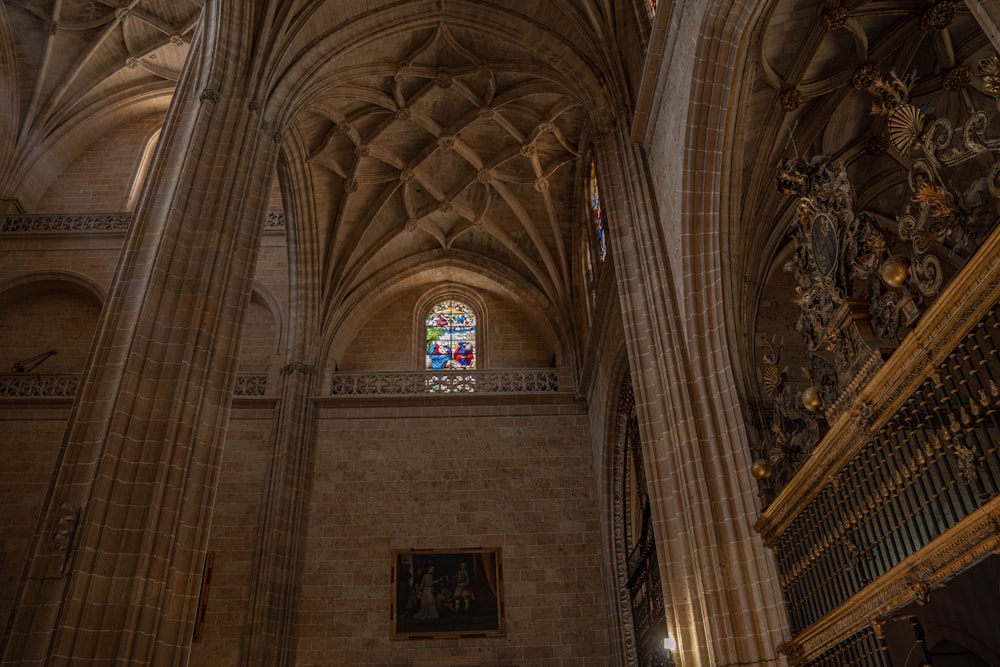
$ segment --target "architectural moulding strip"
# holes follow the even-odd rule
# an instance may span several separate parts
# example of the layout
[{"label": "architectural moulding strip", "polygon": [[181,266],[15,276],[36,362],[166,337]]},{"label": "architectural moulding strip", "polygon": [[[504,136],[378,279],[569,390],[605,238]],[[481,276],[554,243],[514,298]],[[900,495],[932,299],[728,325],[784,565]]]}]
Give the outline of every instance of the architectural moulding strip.
[{"label": "architectural moulding strip", "polygon": [[[77,374],[64,375],[18,374],[0,374],[0,399],[53,399],[74,398],[79,388],[81,375]],[[234,388],[234,395],[239,398],[257,398],[264,397],[266,392],[267,377],[262,375],[238,375]]]},{"label": "architectural moulding strip", "polygon": [[521,394],[491,395],[470,393],[385,396],[336,396],[314,397],[314,401],[320,418],[380,418],[386,409],[393,410],[394,417],[476,417],[509,416],[584,415],[586,411],[575,395],[563,392],[548,394]]}]

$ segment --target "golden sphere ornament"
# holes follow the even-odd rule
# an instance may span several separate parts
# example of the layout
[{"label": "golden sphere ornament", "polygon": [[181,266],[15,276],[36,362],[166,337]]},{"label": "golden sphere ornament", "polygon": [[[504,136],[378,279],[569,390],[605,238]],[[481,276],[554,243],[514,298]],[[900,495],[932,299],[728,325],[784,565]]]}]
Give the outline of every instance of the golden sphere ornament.
[{"label": "golden sphere ornament", "polygon": [[884,283],[890,287],[895,288],[900,288],[907,282],[910,265],[910,260],[904,256],[898,255],[894,255],[883,262],[879,272],[881,278]]},{"label": "golden sphere ornament", "polygon": [[762,480],[770,478],[773,472],[772,464],[767,459],[756,459],[751,466],[751,473],[754,478],[758,480]]},{"label": "golden sphere ornament", "polygon": [[822,400],[818,388],[814,386],[810,386],[802,392],[802,404],[809,412],[817,412],[822,406]]}]

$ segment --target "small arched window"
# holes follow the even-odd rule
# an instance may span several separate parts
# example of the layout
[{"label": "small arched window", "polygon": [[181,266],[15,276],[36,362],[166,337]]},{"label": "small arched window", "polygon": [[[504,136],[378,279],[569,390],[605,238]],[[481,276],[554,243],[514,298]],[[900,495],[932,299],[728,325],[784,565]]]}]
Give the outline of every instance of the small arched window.
[{"label": "small arched window", "polygon": [[477,319],[475,311],[463,302],[449,299],[437,303],[428,312],[425,319],[425,336],[426,370],[474,370],[477,366]]}]

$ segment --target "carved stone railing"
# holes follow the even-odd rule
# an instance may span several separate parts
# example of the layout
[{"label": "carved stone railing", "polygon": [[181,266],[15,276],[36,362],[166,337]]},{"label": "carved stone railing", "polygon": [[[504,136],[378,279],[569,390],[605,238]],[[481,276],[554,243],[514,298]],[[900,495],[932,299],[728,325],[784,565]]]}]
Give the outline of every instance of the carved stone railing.
[{"label": "carved stone railing", "polygon": [[74,397],[79,387],[81,375],[56,375],[2,374],[0,378],[0,397],[53,398],[70,398]]},{"label": "carved stone railing", "polygon": [[904,604],[925,598],[931,589],[1000,546],[1000,232],[995,232],[976,255],[839,419],[759,520],[757,527],[774,552],[795,638],[783,647],[794,665],[827,665],[832,652],[852,644],[876,621]]},{"label": "carved stone railing", "polygon": [[261,397],[265,395],[266,391],[267,379],[267,375],[239,375],[236,379],[236,383],[234,389],[234,396],[241,397]]},{"label": "carved stone railing", "polygon": [[265,218],[264,227],[265,230],[285,230],[285,216],[283,211],[278,210],[276,211],[268,211]]},{"label": "carved stone railing", "polygon": [[59,232],[122,232],[127,230],[131,222],[132,213],[109,213],[107,214],[45,215],[17,215],[4,217],[0,223],[0,231],[5,232],[50,233]]},{"label": "carved stone railing", "polygon": [[383,373],[335,373],[331,385],[331,396],[367,396],[416,395],[432,393],[482,393],[497,394],[551,392],[559,391],[558,374],[552,370],[455,371],[442,371]]},{"label": "carved stone railing", "polygon": [[[78,390],[81,378],[80,374],[64,375],[15,374],[0,374],[0,398],[74,398]],[[260,397],[265,395],[267,376],[242,375],[237,377],[234,395],[240,397]]]},{"label": "carved stone railing", "polygon": [[[119,213],[91,214],[27,214],[7,216],[0,218],[0,232],[21,233],[107,232],[123,232],[127,230],[132,220],[132,214],[127,212]],[[264,230],[283,230],[285,226],[284,211],[267,211],[264,223]]]}]

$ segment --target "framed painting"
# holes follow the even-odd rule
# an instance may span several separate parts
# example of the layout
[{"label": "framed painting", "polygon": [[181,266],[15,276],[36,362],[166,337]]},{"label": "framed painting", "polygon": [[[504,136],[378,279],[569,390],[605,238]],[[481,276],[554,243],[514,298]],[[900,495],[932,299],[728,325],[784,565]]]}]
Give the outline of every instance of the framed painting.
[{"label": "framed painting", "polygon": [[392,572],[391,639],[447,638],[500,636],[504,635],[502,584],[502,568],[499,549],[474,548],[454,550],[416,550],[394,551],[392,555]]}]

